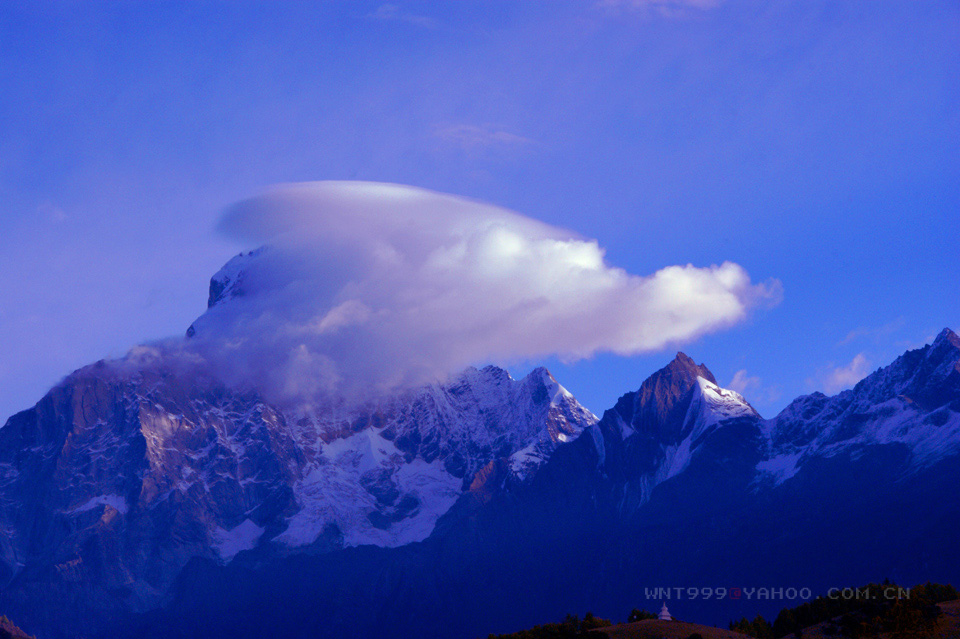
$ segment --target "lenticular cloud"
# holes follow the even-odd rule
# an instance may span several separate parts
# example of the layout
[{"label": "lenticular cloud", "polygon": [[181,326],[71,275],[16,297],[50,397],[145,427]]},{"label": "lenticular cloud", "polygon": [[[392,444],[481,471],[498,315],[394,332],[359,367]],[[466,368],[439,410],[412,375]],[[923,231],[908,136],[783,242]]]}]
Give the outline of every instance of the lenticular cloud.
[{"label": "lenticular cloud", "polygon": [[282,186],[232,207],[221,220],[221,230],[238,239],[267,248],[241,260],[242,294],[212,307],[196,324],[198,340],[237,375],[254,375],[270,390],[292,397],[370,387],[385,389],[428,381],[475,363],[505,363],[554,355],[571,361],[605,351],[628,355],[650,351],[728,327],[744,319],[753,306],[777,301],[779,281],[753,285],[744,269],[731,262],[707,267],[669,266],[647,276],[634,275],[607,263],[597,242],[492,205],[406,186],[356,182],[321,182]]}]

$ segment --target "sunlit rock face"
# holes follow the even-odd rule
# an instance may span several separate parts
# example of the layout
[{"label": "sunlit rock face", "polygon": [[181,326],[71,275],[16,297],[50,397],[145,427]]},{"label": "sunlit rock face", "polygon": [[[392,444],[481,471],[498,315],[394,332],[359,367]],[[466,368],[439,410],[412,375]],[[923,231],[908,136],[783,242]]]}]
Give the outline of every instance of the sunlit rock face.
[{"label": "sunlit rock face", "polygon": [[155,606],[178,571],[191,557],[230,558],[240,549],[251,548],[276,519],[297,508],[291,488],[304,461],[282,415],[253,396],[240,395],[201,377],[183,378],[162,371],[125,376],[103,363],[75,372],[30,410],[14,415],[0,432],[0,468],[4,468],[0,522],[7,532],[2,555],[14,579],[70,589],[80,587],[105,600],[115,599],[134,610]]}]

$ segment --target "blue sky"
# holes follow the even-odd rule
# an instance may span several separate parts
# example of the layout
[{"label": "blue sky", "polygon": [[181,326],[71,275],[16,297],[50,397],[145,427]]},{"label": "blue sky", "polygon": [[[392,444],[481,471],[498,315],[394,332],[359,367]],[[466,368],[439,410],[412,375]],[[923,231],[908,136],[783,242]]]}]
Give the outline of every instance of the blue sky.
[{"label": "blue sky", "polygon": [[[0,419],[35,403],[64,373],[144,341],[181,333],[204,310],[208,277],[244,246],[219,235],[215,228],[224,208],[275,183],[335,179],[399,182],[488,201],[598,240],[610,263],[642,276],[672,264],[740,263],[756,282],[776,277],[783,283],[783,301],[731,329],[679,346],[728,385],[732,382],[768,417],[798,394],[839,388],[948,327],[960,328],[960,266],[956,246],[960,216],[960,4],[952,2],[625,0],[600,2],[126,3],[23,3],[0,11]],[[600,355],[578,363],[545,362],[559,380],[597,413],[673,357],[673,349],[641,356]],[[540,361],[513,364],[519,375]]]}]

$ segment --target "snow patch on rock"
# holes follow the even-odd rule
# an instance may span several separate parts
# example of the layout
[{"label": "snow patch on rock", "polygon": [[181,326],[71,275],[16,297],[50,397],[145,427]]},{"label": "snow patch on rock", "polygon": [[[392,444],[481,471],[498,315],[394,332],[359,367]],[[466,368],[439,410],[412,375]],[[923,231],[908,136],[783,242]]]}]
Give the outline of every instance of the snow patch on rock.
[{"label": "snow patch on rock", "polygon": [[761,475],[770,480],[776,485],[780,484],[796,475],[799,470],[799,462],[803,454],[803,451],[791,453],[781,454],[766,460],[759,462],[756,468]]},{"label": "snow patch on rock", "polygon": [[229,530],[217,527],[211,532],[212,544],[213,549],[220,555],[224,562],[229,563],[239,552],[253,549],[257,544],[265,529],[257,525],[251,519],[246,519],[240,524]]},{"label": "snow patch on rock", "polygon": [[70,514],[76,514],[88,511],[103,505],[110,507],[122,514],[128,513],[128,507],[125,497],[118,495],[110,494],[93,497],[83,504],[74,508],[69,511]]}]

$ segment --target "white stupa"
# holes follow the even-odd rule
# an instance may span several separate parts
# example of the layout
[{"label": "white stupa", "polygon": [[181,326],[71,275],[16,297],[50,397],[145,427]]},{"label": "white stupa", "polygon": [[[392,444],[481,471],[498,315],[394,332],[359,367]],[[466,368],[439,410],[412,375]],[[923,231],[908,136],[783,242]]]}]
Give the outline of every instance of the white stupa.
[{"label": "white stupa", "polygon": [[664,601],[661,611],[658,616],[659,620],[667,621],[671,621],[673,619],[669,612]]}]

